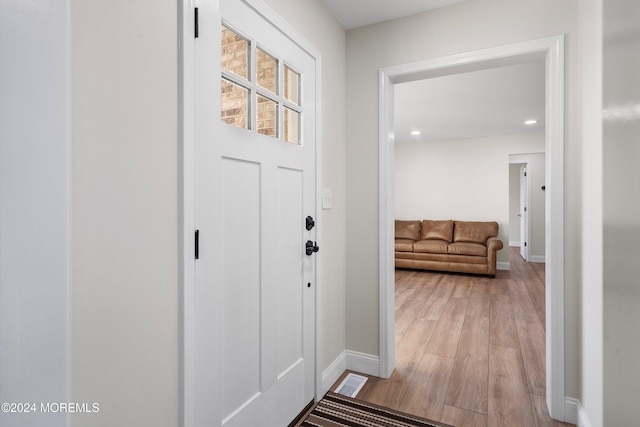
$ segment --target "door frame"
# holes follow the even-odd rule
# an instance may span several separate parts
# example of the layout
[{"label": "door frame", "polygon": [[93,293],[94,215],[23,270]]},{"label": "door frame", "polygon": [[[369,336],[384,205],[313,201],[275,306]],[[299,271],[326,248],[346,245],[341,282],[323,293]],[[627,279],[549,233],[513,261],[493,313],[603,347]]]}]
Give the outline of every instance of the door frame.
[{"label": "door frame", "polygon": [[[211,346],[202,345],[202,330],[196,327],[202,314],[196,308],[203,305],[202,299],[211,298],[211,293],[197,292],[196,275],[196,262],[194,255],[196,220],[196,160],[195,55],[195,28],[194,9],[198,7],[201,29],[204,18],[221,21],[220,0],[180,0],[178,4],[178,124],[178,175],[179,299],[179,427],[194,427],[202,425],[215,425],[217,412],[215,408],[219,403],[208,401],[205,396],[220,396],[216,386],[203,381],[210,373],[198,370],[199,360],[209,360]],[[316,235],[318,241],[322,241],[321,197],[322,169],[322,59],[320,51],[260,0],[241,0],[277,28],[315,60],[316,86],[316,142],[315,149]],[[316,401],[322,392],[322,382],[320,364],[323,350],[322,329],[323,322],[322,309],[322,251],[316,253],[315,320],[315,333],[314,388]]]},{"label": "door frame", "polygon": [[379,70],[379,313],[379,335],[380,377],[389,378],[395,367],[395,272],[393,252],[394,226],[394,84],[508,65],[541,59],[545,60],[546,123],[545,140],[545,200],[546,306],[546,374],[547,404],[551,417],[564,421],[568,415],[565,402],[564,308],[564,164],[564,35],[545,38],[384,68]]}]

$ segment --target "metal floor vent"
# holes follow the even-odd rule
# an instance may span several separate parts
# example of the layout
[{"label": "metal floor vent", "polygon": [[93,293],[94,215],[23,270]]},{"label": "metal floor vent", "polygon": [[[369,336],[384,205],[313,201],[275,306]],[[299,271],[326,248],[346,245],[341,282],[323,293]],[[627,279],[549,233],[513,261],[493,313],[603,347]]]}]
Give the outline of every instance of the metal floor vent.
[{"label": "metal floor vent", "polygon": [[337,388],[336,393],[351,397],[355,397],[364,385],[368,378],[363,376],[350,373],[347,376]]}]

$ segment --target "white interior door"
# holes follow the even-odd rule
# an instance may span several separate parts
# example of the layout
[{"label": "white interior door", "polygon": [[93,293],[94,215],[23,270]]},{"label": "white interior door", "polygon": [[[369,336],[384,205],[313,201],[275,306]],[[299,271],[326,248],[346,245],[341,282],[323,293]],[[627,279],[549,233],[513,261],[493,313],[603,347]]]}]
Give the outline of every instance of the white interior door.
[{"label": "white interior door", "polygon": [[[307,227],[306,216],[316,217],[316,92],[315,59],[243,0],[221,0],[219,12],[203,1],[195,50],[196,136],[196,226],[199,230],[199,258],[196,264],[196,378],[199,395],[196,399],[199,425],[250,426],[286,426],[314,397],[315,353],[316,229]],[[311,253],[307,255],[307,242],[311,242]]]},{"label": "white interior door", "polygon": [[520,168],[520,243],[521,241],[520,249],[521,257],[526,261],[528,261],[529,246],[528,241],[528,214],[529,216],[528,207],[528,192],[527,167],[524,163]]}]

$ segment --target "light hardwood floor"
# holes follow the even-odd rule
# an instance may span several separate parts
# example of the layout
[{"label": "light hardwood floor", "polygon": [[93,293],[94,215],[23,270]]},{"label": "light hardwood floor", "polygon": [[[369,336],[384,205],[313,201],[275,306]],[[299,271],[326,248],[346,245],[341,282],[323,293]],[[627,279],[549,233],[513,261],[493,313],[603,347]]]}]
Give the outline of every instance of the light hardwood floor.
[{"label": "light hardwood floor", "polygon": [[398,269],[396,273],[396,369],[389,380],[370,377],[357,398],[459,427],[517,427],[570,426],[550,418],[546,409],[545,396],[545,317],[544,264],[524,263],[517,248],[510,248],[511,271],[498,271],[495,279],[479,276]]}]

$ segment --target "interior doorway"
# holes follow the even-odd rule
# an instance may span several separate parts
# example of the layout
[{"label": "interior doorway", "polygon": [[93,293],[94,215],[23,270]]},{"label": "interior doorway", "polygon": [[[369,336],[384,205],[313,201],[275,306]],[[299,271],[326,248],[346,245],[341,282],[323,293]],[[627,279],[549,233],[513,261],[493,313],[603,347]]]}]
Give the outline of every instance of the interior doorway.
[{"label": "interior doorway", "polygon": [[537,59],[544,60],[546,64],[545,83],[546,100],[545,167],[547,173],[545,199],[545,221],[548,225],[545,230],[546,278],[546,348],[547,406],[552,417],[561,420],[565,420],[564,365],[564,223],[563,200],[564,92],[564,39],[559,36],[441,58],[382,69],[380,73],[379,183],[380,269],[380,375],[388,379],[395,367],[394,318],[394,276],[395,272],[393,255],[394,187],[393,177],[394,163],[394,84],[520,63]]},{"label": "interior doorway", "polygon": [[546,190],[544,162],[545,152],[509,155],[509,216],[510,220],[509,235],[509,246],[517,247],[519,253],[525,262],[546,263],[545,248],[545,194]]},{"label": "interior doorway", "polygon": [[520,190],[519,199],[519,212],[520,234],[520,254],[524,261],[528,261],[529,253],[528,249],[529,231],[529,214],[528,209],[529,201],[528,197],[529,193],[529,186],[527,178],[527,164],[521,164],[519,168],[519,186]]},{"label": "interior doorway", "polygon": [[528,262],[529,257],[530,215],[529,184],[528,163],[517,163],[510,158],[509,167],[509,247],[516,247],[523,261]]}]

